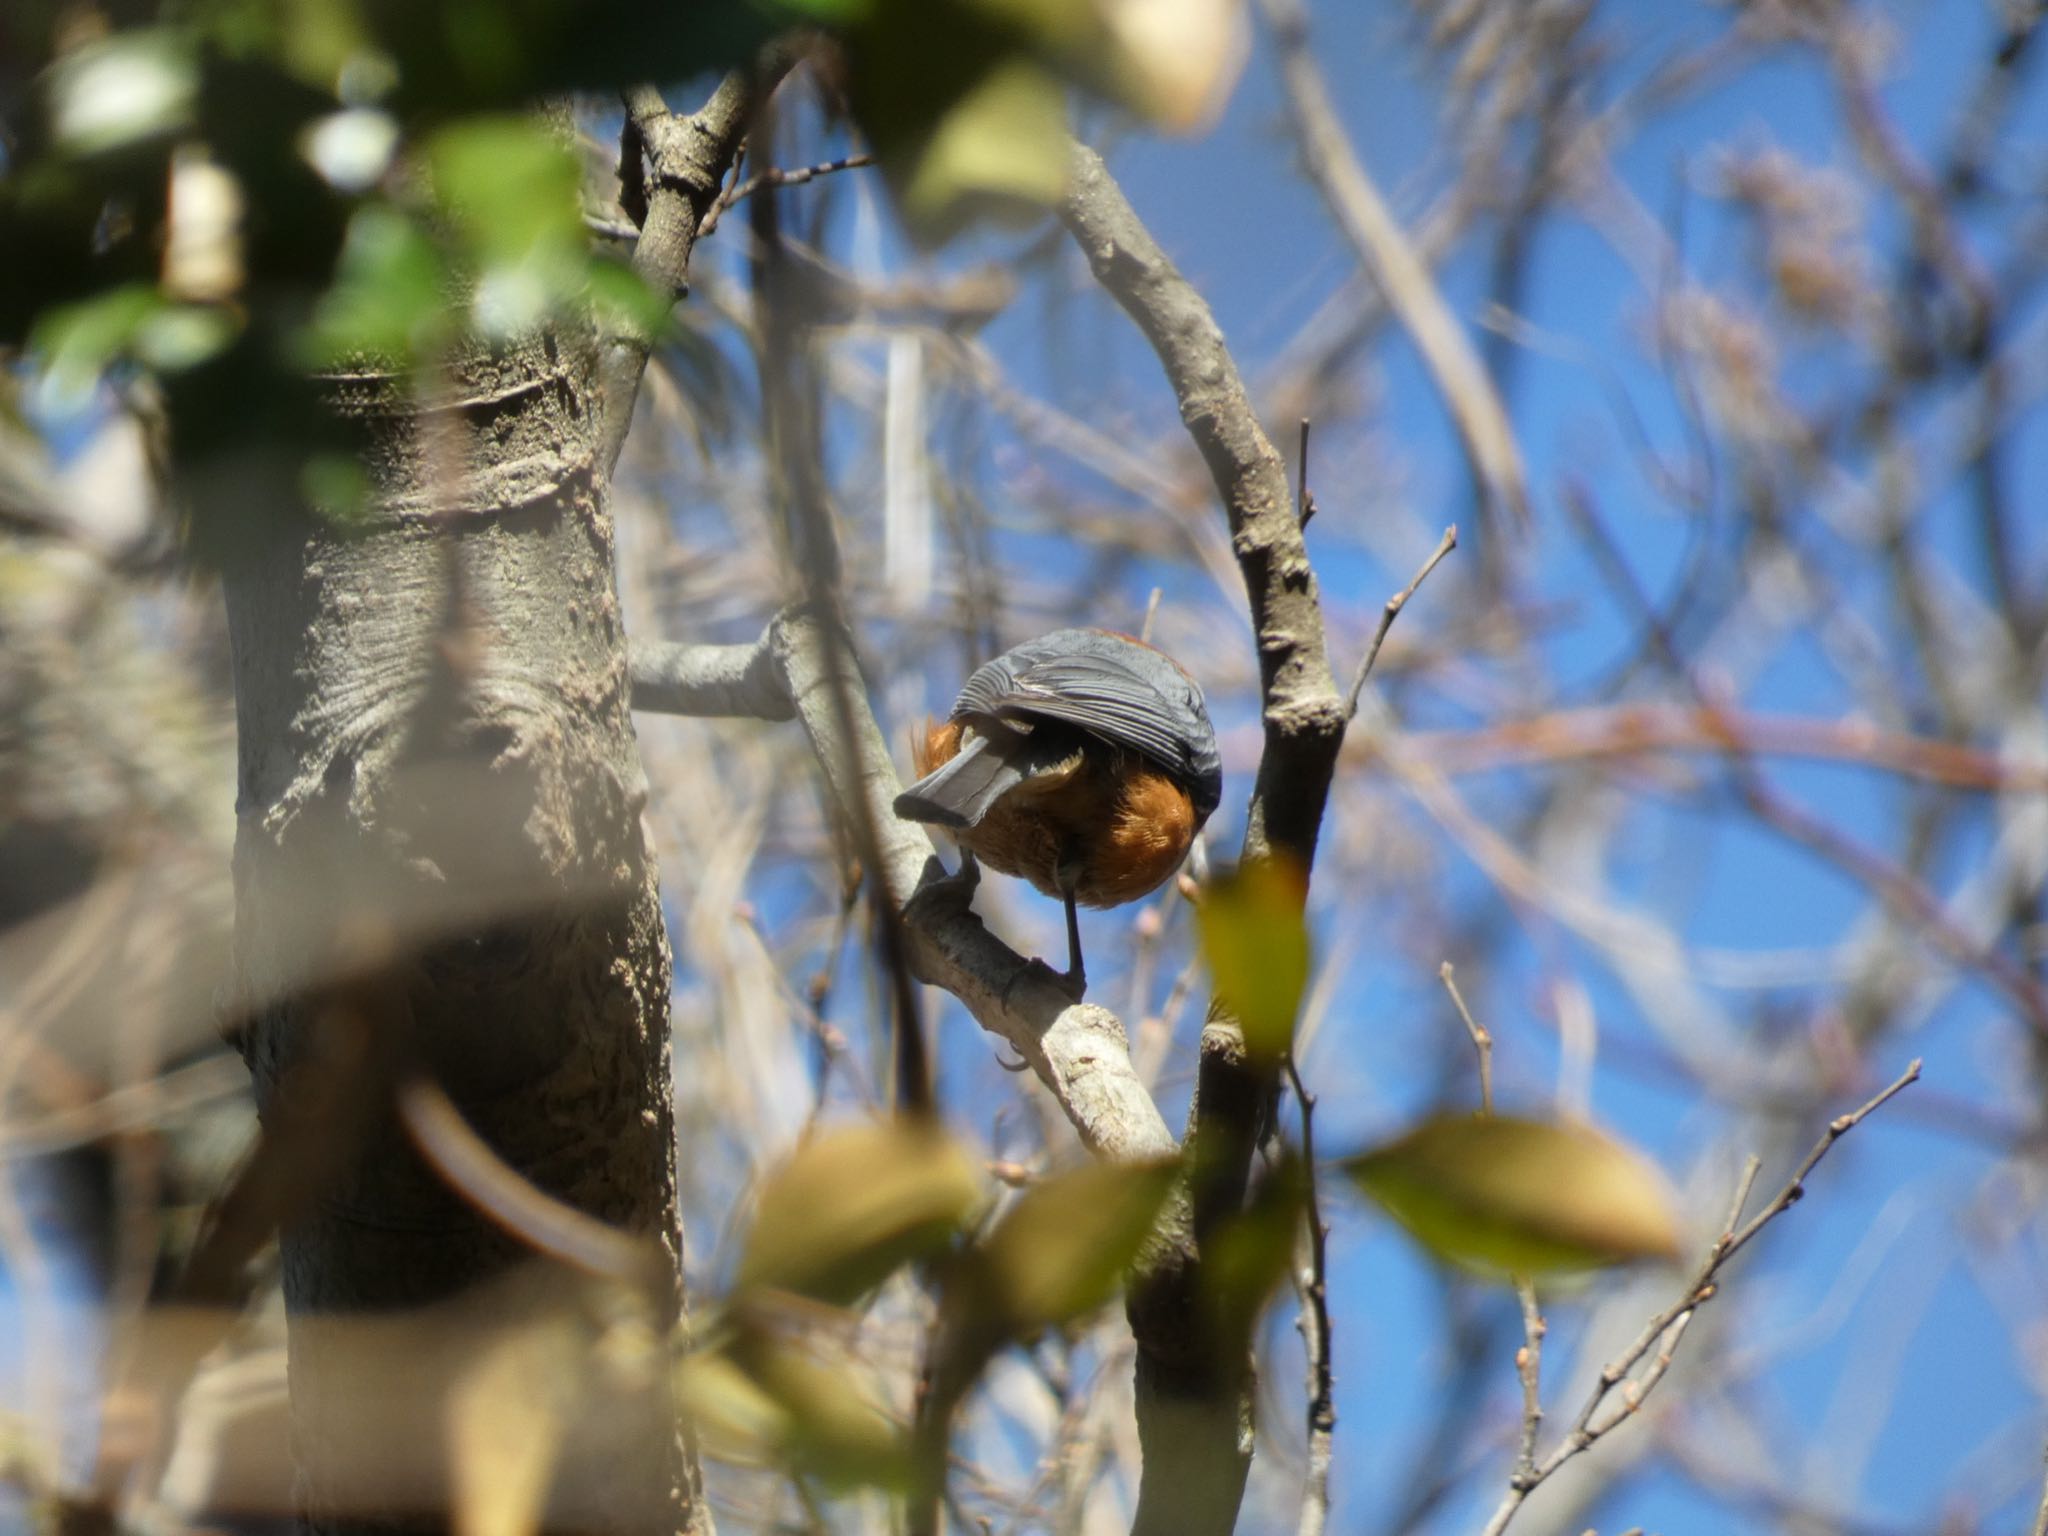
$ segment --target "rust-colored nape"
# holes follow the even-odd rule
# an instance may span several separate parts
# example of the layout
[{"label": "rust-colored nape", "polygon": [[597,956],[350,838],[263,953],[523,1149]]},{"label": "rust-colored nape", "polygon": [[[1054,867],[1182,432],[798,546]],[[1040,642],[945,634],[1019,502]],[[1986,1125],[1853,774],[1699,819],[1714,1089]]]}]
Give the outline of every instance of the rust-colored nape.
[{"label": "rust-colored nape", "polygon": [[922,778],[951,760],[959,751],[962,726],[958,721],[935,722],[928,716],[922,728],[912,727],[911,750],[915,777]]}]

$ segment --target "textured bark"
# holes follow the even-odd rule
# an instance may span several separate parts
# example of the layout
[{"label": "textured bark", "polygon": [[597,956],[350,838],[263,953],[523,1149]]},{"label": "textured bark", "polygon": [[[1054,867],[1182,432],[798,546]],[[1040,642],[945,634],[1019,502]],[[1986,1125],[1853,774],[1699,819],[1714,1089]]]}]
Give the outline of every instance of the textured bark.
[{"label": "textured bark", "polygon": [[[236,954],[247,1053],[269,1129],[314,1112],[319,1086],[350,1076],[362,1088],[353,1112],[330,1116],[328,1163],[282,1233],[295,1441],[306,1517],[320,1530],[439,1528],[441,1488],[379,1477],[386,1468],[440,1464],[439,1395],[465,1352],[423,1342],[401,1381],[379,1378],[311,1321],[326,1314],[406,1312],[467,1292],[518,1264],[523,1247],[455,1198],[407,1144],[389,1110],[390,1073],[400,1061],[424,1065],[503,1160],[541,1189],[613,1225],[657,1238],[670,1259],[663,1323],[681,1320],[680,1260],[667,1019],[671,965],[641,812],[646,793],[632,726],[595,405],[597,346],[589,335],[560,334],[455,360],[424,411],[400,380],[369,370],[332,380],[336,410],[362,431],[377,509],[353,530],[293,512],[250,521],[226,578],[239,728]],[[645,1402],[605,1413],[600,1445],[568,1448],[583,1495],[561,1522],[583,1529],[690,1529],[700,1516],[693,1461],[677,1435],[655,1370]],[[355,962],[375,967],[374,981],[335,972]]]},{"label": "textured bark", "polygon": [[[1206,302],[1159,247],[1093,150],[1074,146],[1061,216],[1101,284],[1140,328],[1158,356],[1191,438],[1207,464],[1226,514],[1259,649],[1265,738],[1242,851],[1247,860],[1278,853],[1309,869],[1347,720],[1328,662],[1318,589],[1282,461],[1259,423],[1233,359]],[[1218,1224],[1242,1207],[1260,1127],[1277,1091],[1275,1064],[1250,1057],[1238,1021],[1213,1005],[1202,1034],[1196,1089],[1188,1124],[1191,1182],[1165,1214],[1131,1289],[1127,1306],[1137,1347],[1136,1401],[1143,1465],[1134,1536],[1223,1536],[1235,1526],[1253,1451],[1253,1374],[1249,1356],[1219,1344],[1205,1318],[1202,1267],[1203,1246]]]}]

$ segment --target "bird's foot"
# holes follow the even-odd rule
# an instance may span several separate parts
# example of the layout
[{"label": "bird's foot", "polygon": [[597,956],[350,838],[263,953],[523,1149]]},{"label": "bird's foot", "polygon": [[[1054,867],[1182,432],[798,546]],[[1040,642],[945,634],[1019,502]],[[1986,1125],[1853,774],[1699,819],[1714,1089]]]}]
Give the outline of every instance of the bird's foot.
[{"label": "bird's foot", "polygon": [[913,899],[932,903],[955,910],[968,910],[979,886],[980,866],[974,855],[963,850],[959,868],[953,874],[930,873],[938,865],[935,858],[927,864],[927,873]]},{"label": "bird's foot", "polygon": [[1024,975],[1049,982],[1077,1003],[1084,999],[1086,987],[1086,972],[1077,966],[1064,971],[1056,970],[1042,958],[1034,957],[1027,964]]}]

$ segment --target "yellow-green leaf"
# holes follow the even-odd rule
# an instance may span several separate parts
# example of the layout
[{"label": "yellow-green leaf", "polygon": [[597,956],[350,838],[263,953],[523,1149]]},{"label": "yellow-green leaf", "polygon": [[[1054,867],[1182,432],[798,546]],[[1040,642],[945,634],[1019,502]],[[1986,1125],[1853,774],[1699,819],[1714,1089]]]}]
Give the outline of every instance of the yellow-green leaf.
[{"label": "yellow-green leaf", "polygon": [[759,1337],[739,1351],[742,1365],[786,1413],[785,1450],[803,1469],[836,1484],[899,1486],[904,1482],[907,1459],[901,1430],[856,1380],[851,1359],[829,1360],[795,1343]]},{"label": "yellow-green leaf", "polygon": [[719,1459],[749,1464],[767,1464],[784,1448],[790,1432],[790,1415],[779,1401],[722,1351],[700,1351],[685,1358],[676,1369],[675,1384],[677,1405]]},{"label": "yellow-green leaf", "polygon": [[912,1121],[870,1123],[827,1130],[809,1141],[764,1185],[737,1277],[739,1289],[777,1288],[834,1302],[848,1302],[873,1287],[905,1261],[941,1250],[983,1201],[977,1166],[958,1143],[935,1126]]},{"label": "yellow-green leaf", "polygon": [[677,1403],[719,1458],[758,1466],[785,1462],[836,1484],[902,1485],[907,1461],[901,1428],[859,1383],[855,1362],[819,1335],[798,1336],[755,1322],[742,1322],[723,1348],[691,1354],[677,1367]]},{"label": "yellow-green leaf", "polygon": [[475,1351],[450,1393],[444,1414],[454,1498],[453,1523],[458,1536],[527,1536],[538,1531],[565,1425],[580,1408],[584,1385],[584,1335],[574,1316],[565,1311],[538,1323],[511,1328]]},{"label": "yellow-green leaf", "polygon": [[1210,881],[1197,908],[1198,932],[1219,1003],[1241,1024],[1248,1049],[1255,1055],[1274,1059],[1289,1048],[1310,968],[1310,948],[1304,912],[1306,881],[1298,865],[1276,855],[1244,864],[1236,873]]},{"label": "yellow-green leaf", "polygon": [[1099,0],[1102,23],[1113,44],[1106,56],[1115,92],[1171,132],[1190,132],[1207,125],[1219,115],[1248,53],[1248,30],[1242,0]]},{"label": "yellow-green leaf", "polygon": [[981,1289],[991,1309],[990,1325],[1004,1333],[1027,1334],[1089,1312],[1110,1300],[1138,1254],[1174,1184],[1180,1166],[1177,1161],[1132,1164],[1091,1163],[1054,1176],[1028,1190],[1002,1218],[975,1255]]},{"label": "yellow-green leaf", "polygon": [[911,232],[929,241],[944,240],[978,214],[1037,213],[1053,205],[1065,189],[1068,149],[1064,85],[1030,55],[1020,52],[997,59],[938,114],[914,146],[890,167],[898,183],[902,212]]},{"label": "yellow-green leaf", "polygon": [[1676,1254],[1678,1231],[1670,1190],[1658,1170],[1638,1153],[1588,1126],[1504,1117],[1448,1115],[1431,1118],[1391,1143],[1348,1160],[1346,1167],[1352,1178],[1431,1250],[1454,1262],[1481,1270],[1521,1275],[1576,1270]]},{"label": "yellow-green leaf", "polygon": [[1305,1207],[1307,1184],[1303,1163],[1289,1154],[1262,1178],[1241,1211],[1231,1214],[1204,1242],[1204,1278],[1205,1300],[1218,1348],[1239,1352],[1248,1346],[1263,1308],[1291,1267]]}]

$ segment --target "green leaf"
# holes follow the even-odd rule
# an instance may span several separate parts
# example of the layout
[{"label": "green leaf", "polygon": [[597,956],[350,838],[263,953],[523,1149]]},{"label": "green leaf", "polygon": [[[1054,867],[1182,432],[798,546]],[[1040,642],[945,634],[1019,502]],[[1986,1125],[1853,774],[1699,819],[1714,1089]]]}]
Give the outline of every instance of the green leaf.
[{"label": "green leaf", "polygon": [[126,30],[68,51],[51,65],[46,82],[51,141],[60,152],[86,156],[107,153],[168,136],[191,125],[198,99],[199,81],[197,59],[188,37],[178,28]]},{"label": "green leaf", "polygon": [[1303,1164],[1291,1155],[1274,1167],[1255,1188],[1244,1209],[1228,1218],[1205,1242],[1205,1301],[1219,1349],[1237,1353],[1248,1347],[1261,1312],[1292,1266],[1306,1200],[1307,1184]]},{"label": "green leaf", "polygon": [[933,1125],[897,1120],[830,1129],[809,1140],[763,1187],[737,1277],[738,1289],[780,1289],[832,1302],[849,1302],[878,1284],[903,1262],[944,1249],[983,1201],[978,1168],[958,1143]]},{"label": "green leaf", "polygon": [[610,328],[644,338],[662,337],[674,306],[668,296],[650,287],[630,266],[613,259],[598,257],[590,260],[586,276],[589,295],[601,324],[608,322]]},{"label": "green leaf", "polygon": [[139,361],[160,372],[176,372],[199,365],[221,353],[240,334],[240,324],[235,314],[227,309],[201,305],[167,304],[145,317],[133,336],[133,352]]},{"label": "green leaf", "polygon": [[153,285],[129,284],[113,288],[90,299],[52,309],[37,322],[29,346],[43,368],[42,388],[59,404],[81,402],[92,390],[108,367],[127,354],[137,334],[150,319],[163,311],[167,303]]},{"label": "green leaf", "polygon": [[1219,1003],[1241,1025],[1248,1049],[1257,1057],[1274,1060],[1289,1048],[1310,970],[1310,947],[1304,911],[1306,881],[1297,864],[1276,855],[1244,864],[1235,874],[1210,881],[1197,908],[1197,929]]},{"label": "green leaf", "polygon": [[317,513],[343,526],[355,523],[369,506],[372,489],[368,471],[358,457],[342,453],[317,453],[310,456],[301,468],[300,488],[307,502]]},{"label": "green leaf", "polygon": [[307,360],[315,366],[330,366],[366,356],[401,363],[434,348],[447,332],[450,283],[439,251],[413,220],[387,204],[372,204],[357,211],[350,221],[333,285],[320,303],[303,345]]},{"label": "green leaf", "polygon": [[904,1486],[908,1461],[903,1433],[856,1379],[855,1362],[834,1349],[823,1332],[780,1332],[772,1320],[744,1320],[720,1349],[694,1352],[679,1364],[675,1380],[678,1404],[719,1459],[758,1466],[785,1462],[840,1487],[863,1485]]},{"label": "green leaf", "polygon": [[1068,149],[1064,85],[1034,60],[1021,54],[1003,59],[967,88],[936,121],[902,173],[902,212],[912,232],[931,241],[948,238],[974,216],[1032,217],[1055,204],[1065,189]]},{"label": "green leaf", "polygon": [[1179,1160],[1133,1164],[1092,1163],[1051,1177],[1022,1194],[974,1254],[975,1297],[989,1308],[989,1325],[1004,1334],[1027,1335],[1088,1313],[1111,1299],[1150,1233],[1179,1175]]},{"label": "green leaf", "polygon": [[560,250],[581,251],[583,240],[579,195],[580,169],[574,154],[541,123],[522,116],[485,116],[459,122],[431,136],[425,150],[436,196],[479,267],[510,266],[531,260],[537,252]]},{"label": "green leaf", "polygon": [[781,1449],[802,1469],[840,1487],[867,1485],[902,1487],[907,1481],[908,1456],[902,1432],[856,1380],[851,1359],[828,1360],[794,1342],[757,1333],[735,1346],[735,1360],[784,1412]]},{"label": "green leaf", "polygon": [[1430,1250],[1455,1263],[1486,1272],[1524,1275],[1579,1270],[1676,1254],[1678,1233],[1671,1192],[1657,1169],[1633,1150],[1587,1126],[1503,1117],[1445,1115],[1427,1120],[1395,1141],[1350,1159],[1344,1166],[1352,1178]]}]

